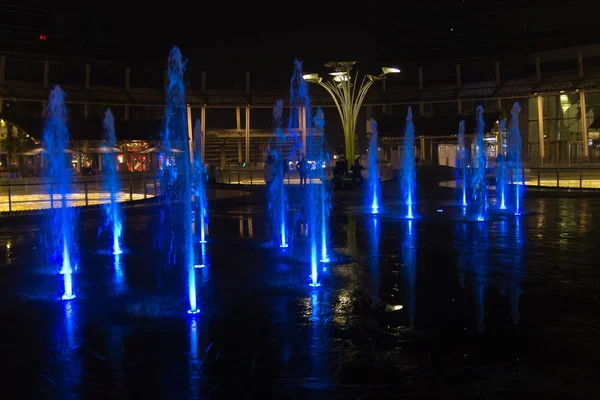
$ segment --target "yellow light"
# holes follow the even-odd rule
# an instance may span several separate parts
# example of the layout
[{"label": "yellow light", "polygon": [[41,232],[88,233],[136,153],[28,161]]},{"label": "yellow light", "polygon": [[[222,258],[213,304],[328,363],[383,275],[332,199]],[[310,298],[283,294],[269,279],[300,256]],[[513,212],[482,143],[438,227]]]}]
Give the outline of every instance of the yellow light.
[{"label": "yellow light", "polygon": [[306,80],[313,80],[318,78],[318,74],[316,73],[310,73],[312,74],[307,74],[303,75],[303,79]]},{"label": "yellow light", "polygon": [[384,74],[393,73],[400,73],[401,71],[400,69],[392,67],[383,67],[382,70]]}]

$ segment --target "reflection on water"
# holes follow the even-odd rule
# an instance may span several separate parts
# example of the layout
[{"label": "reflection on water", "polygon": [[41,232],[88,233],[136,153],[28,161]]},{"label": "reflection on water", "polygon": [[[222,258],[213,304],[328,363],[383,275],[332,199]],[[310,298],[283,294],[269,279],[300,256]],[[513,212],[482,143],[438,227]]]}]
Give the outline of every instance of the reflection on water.
[{"label": "reflection on water", "polygon": [[243,216],[239,216],[239,233],[240,237],[245,237],[252,238],[253,236],[253,226],[252,215],[247,215]]},{"label": "reflection on water", "polygon": [[370,268],[370,280],[371,284],[370,291],[370,295],[373,303],[379,302],[380,296],[380,246],[381,224],[376,215],[370,216],[371,228],[369,236],[370,242],[369,252],[370,254],[369,260]]},{"label": "reflection on water", "polygon": [[70,398],[76,394],[79,386],[81,385],[82,377],[84,372],[82,366],[82,357],[78,350],[81,345],[81,333],[79,330],[81,325],[78,320],[77,309],[77,302],[64,302],[60,304],[62,311],[62,318],[57,326],[56,341],[54,365],[49,365],[47,379],[52,380],[57,392],[58,398],[65,399]]},{"label": "reflection on water", "polygon": [[415,226],[414,228],[415,221],[411,220],[403,220],[406,224],[405,231],[402,243],[402,262],[400,271],[404,281],[406,308],[411,326],[414,326],[415,322],[416,295],[417,263],[417,244],[418,238]]},{"label": "reflection on water", "polygon": [[352,215],[348,215],[348,223],[346,233],[346,247],[349,253],[352,254],[356,253],[358,250],[356,232],[357,234],[357,228],[356,215],[350,214]]},{"label": "reflection on water", "polygon": [[492,231],[496,257],[494,270],[498,276],[498,289],[502,294],[507,295],[510,303],[512,320],[514,324],[518,324],[520,319],[519,306],[519,298],[522,291],[521,284],[524,277],[523,264],[523,252],[526,241],[526,237],[523,230],[523,221],[519,218],[496,221],[492,226]]},{"label": "reflection on water", "polygon": [[[519,217],[498,217],[486,223],[459,223],[424,216],[412,221],[365,215],[338,215],[331,227],[332,242],[347,246],[347,253],[333,264],[321,287],[313,291],[305,286],[306,264],[287,254],[261,245],[267,235],[262,226],[263,213],[248,210],[213,215],[211,244],[198,246],[198,255],[208,267],[195,270],[204,314],[189,320],[176,287],[179,283],[165,271],[160,275],[152,268],[160,263],[145,232],[151,231],[151,217],[128,216],[126,239],[130,251],[120,256],[98,257],[96,252],[83,253],[88,267],[81,272],[82,295],[73,302],[40,301],[39,293],[55,293],[55,288],[35,270],[37,254],[35,236],[23,233],[27,228],[0,226],[0,261],[10,256],[13,265],[0,265],[0,315],[5,337],[0,365],[4,369],[15,366],[27,382],[37,380],[37,387],[12,378],[0,392],[0,398],[58,398],[72,398],[92,393],[104,398],[126,398],[133,393],[171,394],[170,398],[210,398],[209,387],[234,388],[246,394],[259,387],[268,388],[281,387],[296,398],[322,398],[307,389],[356,388],[366,381],[369,390],[403,380],[403,371],[426,379],[439,356],[450,369],[480,356],[481,365],[503,375],[515,365],[501,370],[496,365],[513,362],[512,350],[538,364],[546,361],[530,343],[560,343],[541,349],[562,363],[579,362],[572,352],[580,332],[593,345],[599,337],[582,323],[570,328],[570,321],[593,320],[600,271],[596,266],[600,222],[592,216],[600,213],[600,201],[546,199],[529,201],[526,208],[535,214]],[[83,249],[95,249],[95,224],[83,224],[82,238],[89,238]],[[297,245],[292,249],[302,255],[304,237],[296,237]],[[482,336],[464,326],[476,326],[487,333]],[[531,368],[532,373],[548,378],[549,373]],[[341,397],[360,398],[367,390]],[[209,355],[203,350],[215,342]],[[588,216],[583,221],[576,210]],[[563,247],[556,246],[562,234]],[[438,365],[440,375],[448,371]],[[407,329],[408,323],[420,329]]]},{"label": "reflection on water", "polygon": [[189,342],[188,365],[188,382],[189,395],[193,397],[197,396],[200,388],[200,371],[201,363],[198,356],[198,323],[195,318],[190,318],[188,323],[189,329]]},{"label": "reflection on water", "polygon": [[474,295],[476,307],[477,328],[481,333],[484,329],[485,309],[485,294],[488,284],[488,262],[489,247],[488,224],[484,223],[477,223],[473,224],[465,223],[460,223],[456,225],[456,236],[455,245],[459,255],[458,259],[457,272],[460,286],[464,289],[470,289]]}]

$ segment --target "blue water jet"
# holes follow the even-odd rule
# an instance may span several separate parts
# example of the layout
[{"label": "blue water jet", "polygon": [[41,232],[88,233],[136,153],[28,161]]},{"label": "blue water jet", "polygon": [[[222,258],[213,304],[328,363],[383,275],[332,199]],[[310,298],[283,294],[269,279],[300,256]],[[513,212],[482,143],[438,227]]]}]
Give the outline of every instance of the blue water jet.
[{"label": "blue water jet", "polygon": [[524,179],[521,159],[522,141],[519,126],[519,116],[521,109],[519,103],[515,102],[511,111],[511,117],[510,128],[508,138],[509,157],[511,169],[511,173],[514,174],[515,206],[515,215],[521,215],[522,198],[524,189]]},{"label": "blue water jet", "polygon": [[[292,144],[289,154],[290,161],[297,156],[297,150],[303,145],[299,142],[298,135],[299,131],[303,128],[303,124],[311,120],[310,111],[310,97],[308,91],[308,85],[305,79],[301,78],[304,74],[302,70],[302,62],[295,58],[293,73],[290,80],[290,97],[289,101],[290,107],[290,112],[288,122],[288,132],[291,134]],[[308,149],[300,149],[306,153]]]},{"label": "blue water jet", "polygon": [[484,109],[480,104],[476,111],[476,138],[474,148],[474,156],[472,160],[472,198],[477,205],[477,213],[476,217],[478,221],[483,221],[487,220],[488,212],[488,198],[486,176],[486,172],[487,158],[485,153],[484,134],[485,126],[483,117]]},{"label": "blue water jet", "polygon": [[269,213],[273,224],[276,240],[281,248],[286,248],[289,246],[287,234],[287,217],[288,201],[285,187],[284,174],[285,160],[283,156],[283,148],[286,138],[282,128],[283,110],[283,100],[276,101],[273,111],[273,124],[275,136],[271,139],[270,152],[267,158],[267,164],[264,168],[268,168],[272,179],[268,187],[268,193],[267,193]]},{"label": "blue water jet", "polygon": [[467,186],[468,179],[467,175],[468,159],[468,154],[465,137],[465,121],[461,120],[459,123],[458,138],[458,152],[461,171],[461,203],[463,207],[468,207],[467,196]]},{"label": "blue water jet", "polygon": [[401,185],[403,197],[407,208],[406,219],[413,219],[415,216],[416,192],[415,152],[414,149],[414,126],[412,118],[412,109],[409,105],[407,112],[404,141],[404,150],[402,163],[401,180]]},{"label": "blue water jet", "polygon": [[[77,215],[74,209],[68,206],[68,197],[71,193],[69,186],[71,162],[68,147],[69,136],[67,126],[67,110],[65,104],[65,92],[57,85],[50,93],[48,104],[46,110],[46,118],[43,139],[46,150],[42,155],[44,163],[47,167],[46,184],[49,190],[52,207],[49,213],[50,219],[49,223],[50,237],[48,253],[52,254],[55,261],[61,263],[60,273],[63,277],[64,292],[62,296],[63,301],[75,298],[73,286],[73,274],[77,268],[77,262],[75,258],[76,246],[74,239],[74,231],[77,220]],[[57,206],[56,196],[60,198]]]},{"label": "blue water jet", "polygon": [[369,143],[369,153],[368,157],[369,167],[369,176],[367,201],[369,206],[369,209],[372,214],[378,214],[380,209],[380,203],[381,197],[378,164],[378,128],[375,119],[371,118],[370,122],[371,132]]},{"label": "blue water jet", "polygon": [[203,134],[201,127],[200,119],[197,119],[193,131],[193,152],[194,170],[193,174],[195,207],[195,227],[199,232],[199,243],[206,243],[206,227],[208,223],[206,190],[207,178],[206,170],[202,156],[202,138]]},{"label": "blue water jet", "polygon": [[[319,280],[318,261],[319,260],[318,243],[323,247],[322,240],[319,243],[319,232],[322,228],[325,219],[323,214],[324,210],[323,186],[325,185],[322,168],[322,158],[318,148],[313,137],[318,129],[323,129],[325,124],[323,115],[323,111],[319,110],[314,122],[320,127],[310,130],[311,147],[311,156],[316,159],[317,165],[315,172],[317,174],[321,174],[322,181],[316,183],[314,179],[310,179],[308,184],[304,187],[304,199],[305,209],[308,214],[308,234],[310,246],[310,286],[320,286]],[[317,223],[321,218],[321,224]]]},{"label": "blue water jet", "polygon": [[[505,211],[506,207],[506,188],[507,184],[506,177],[506,155],[503,148],[504,146],[504,142],[505,141],[501,140],[502,145],[499,149],[497,157],[496,187],[496,195],[499,199],[500,203],[500,209]],[[499,135],[501,138],[505,131],[506,121],[505,119],[501,119],[499,123]]]},{"label": "blue water jet", "polygon": [[324,148],[324,130],[325,124],[324,113],[320,107],[317,111],[313,120],[314,126],[312,133],[310,142],[313,148],[311,154],[316,162],[316,169],[314,172],[314,177],[318,183],[316,199],[316,203],[308,203],[316,205],[316,210],[319,214],[320,226],[320,262],[325,263],[330,261],[328,248],[329,230],[329,221],[331,206],[331,192],[330,181],[325,178],[325,167],[329,161],[327,153]]},{"label": "blue water jet", "polygon": [[104,188],[109,195],[109,201],[103,205],[105,221],[104,224],[105,229],[109,229],[112,234],[112,248],[113,254],[118,255],[123,253],[121,240],[123,232],[123,213],[117,197],[121,190],[119,176],[118,176],[116,147],[115,121],[114,117],[110,109],[106,109],[105,116],[103,122],[103,133],[104,145],[102,149],[103,155],[103,169],[105,178],[104,183]]},{"label": "blue water jet", "polygon": [[[162,134],[162,144],[166,151],[161,173],[161,187],[163,195],[163,201],[160,213],[160,221],[159,242],[167,253],[168,261],[173,266],[177,265],[177,256],[181,253],[183,260],[183,271],[187,281],[187,287],[189,306],[188,313],[193,314],[199,313],[197,302],[197,290],[196,286],[194,236],[192,225],[192,191],[193,169],[189,151],[190,139],[187,126],[186,99],[183,77],[185,68],[185,62],[179,49],[176,45],[172,49],[168,58],[168,82],[166,94],[165,125]],[[179,146],[178,152],[175,146]],[[175,154],[179,156],[176,160]]]}]

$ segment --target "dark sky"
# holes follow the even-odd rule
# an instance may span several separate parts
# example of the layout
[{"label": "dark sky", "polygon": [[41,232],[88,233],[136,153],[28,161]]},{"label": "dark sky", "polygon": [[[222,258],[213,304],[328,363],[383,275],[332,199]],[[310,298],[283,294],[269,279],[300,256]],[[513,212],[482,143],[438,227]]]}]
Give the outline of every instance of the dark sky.
[{"label": "dark sky", "polygon": [[[422,0],[414,1],[370,0],[353,3],[327,2],[254,1],[250,2],[222,1],[162,2],[115,0],[100,1],[84,0],[3,0],[0,6],[0,50],[58,54],[90,59],[162,62],[173,45],[181,47],[183,54],[208,69],[253,70],[275,64],[290,65],[296,56],[305,62],[306,69],[314,70],[328,60],[343,59],[375,64],[414,61],[424,61],[450,57],[481,56],[497,53],[529,51],[546,46],[570,46],[597,39],[600,29],[598,16],[599,2],[586,2],[582,0]],[[38,40],[40,34],[46,35],[47,41]]]},{"label": "dark sky", "polygon": [[[101,59],[114,57],[130,59],[155,60],[164,58],[172,45],[179,45],[185,53],[204,54],[207,63],[255,63],[264,57],[278,58],[303,57],[310,53],[316,59],[329,49],[331,56],[342,55],[349,47],[359,53],[362,47],[355,38],[363,36],[366,41],[368,35],[361,35],[357,32],[368,28],[368,15],[359,13],[352,24],[342,23],[350,10],[340,11],[337,3],[332,6],[316,5],[318,12],[296,12],[307,6],[310,2],[261,1],[249,2],[204,1],[193,2],[109,1],[97,2],[78,0],[57,1],[25,0],[4,0],[0,6],[0,44],[4,47],[54,53],[58,52]],[[334,36],[338,35],[346,38],[342,47]],[[46,34],[46,42],[38,41],[39,34]]]}]

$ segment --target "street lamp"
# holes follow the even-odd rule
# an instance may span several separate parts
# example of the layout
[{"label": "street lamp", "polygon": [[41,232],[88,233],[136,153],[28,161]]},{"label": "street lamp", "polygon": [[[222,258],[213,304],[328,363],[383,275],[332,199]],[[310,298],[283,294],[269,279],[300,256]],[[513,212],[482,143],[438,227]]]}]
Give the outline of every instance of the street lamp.
[{"label": "street lamp", "polygon": [[[346,150],[346,159],[350,162],[354,161],[355,151],[355,129],[360,108],[369,89],[375,81],[379,81],[385,79],[387,74],[394,73],[400,73],[400,69],[391,67],[383,67],[381,75],[364,75],[358,88],[352,84],[352,66],[357,63],[353,61],[349,62],[329,62],[325,64],[325,67],[334,69],[329,74],[333,78],[329,81],[324,81],[317,73],[305,74],[302,78],[308,82],[317,84],[326,89],[333,99],[340,115],[344,131]],[[354,75],[354,80],[358,82],[358,70]]]}]

